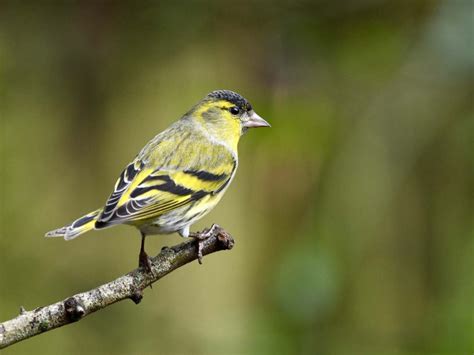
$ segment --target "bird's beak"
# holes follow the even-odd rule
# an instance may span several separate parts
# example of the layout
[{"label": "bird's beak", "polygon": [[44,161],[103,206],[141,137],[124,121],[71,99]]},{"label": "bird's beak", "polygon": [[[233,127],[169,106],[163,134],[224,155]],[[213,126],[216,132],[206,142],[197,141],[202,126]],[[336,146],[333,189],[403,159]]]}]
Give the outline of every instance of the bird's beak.
[{"label": "bird's beak", "polygon": [[249,115],[249,119],[242,124],[246,128],[267,127],[271,127],[271,125],[265,120],[261,117],[255,112],[251,110],[251,114]]}]

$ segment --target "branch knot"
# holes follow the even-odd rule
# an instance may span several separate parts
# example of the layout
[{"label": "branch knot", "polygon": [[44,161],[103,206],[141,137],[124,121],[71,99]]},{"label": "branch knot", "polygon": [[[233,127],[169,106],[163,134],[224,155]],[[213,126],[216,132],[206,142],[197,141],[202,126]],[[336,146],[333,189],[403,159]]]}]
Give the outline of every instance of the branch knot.
[{"label": "branch knot", "polygon": [[65,314],[67,319],[72,322],[78,321],[80,319],[84,316],[85,312],[84,306],[73,297],[69,297],[64,303]]}]

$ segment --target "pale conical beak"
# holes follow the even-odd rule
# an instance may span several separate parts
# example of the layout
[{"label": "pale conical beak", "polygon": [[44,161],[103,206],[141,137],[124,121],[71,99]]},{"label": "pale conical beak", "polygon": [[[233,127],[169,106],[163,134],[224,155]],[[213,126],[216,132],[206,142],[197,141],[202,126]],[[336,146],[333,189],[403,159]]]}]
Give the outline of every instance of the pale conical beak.
[{"label": "pale conical beak", "polygon": [[265,120],[256,113],[252,111],[248,120],[243,123],[243,126],[247,128],[266,127],[271,127],[271,125]]}]

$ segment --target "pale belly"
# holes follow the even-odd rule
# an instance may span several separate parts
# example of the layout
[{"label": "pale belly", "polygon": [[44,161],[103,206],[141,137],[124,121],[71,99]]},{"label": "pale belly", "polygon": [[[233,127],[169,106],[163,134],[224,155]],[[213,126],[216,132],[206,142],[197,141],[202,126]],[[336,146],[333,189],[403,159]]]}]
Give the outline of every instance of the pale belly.
[{"label": "pale belly", "polygon": [[160,234],[166,234],[178,232],[187,238],[190,226],[203,217],[214,208],[221,198],[223,194],[219,194],[219,196],[207,196],[198,201],[193,204],[182,207],[164,214],[160,216],[156,219],[148,223],[139,226],[140,230],[147,235]]}]

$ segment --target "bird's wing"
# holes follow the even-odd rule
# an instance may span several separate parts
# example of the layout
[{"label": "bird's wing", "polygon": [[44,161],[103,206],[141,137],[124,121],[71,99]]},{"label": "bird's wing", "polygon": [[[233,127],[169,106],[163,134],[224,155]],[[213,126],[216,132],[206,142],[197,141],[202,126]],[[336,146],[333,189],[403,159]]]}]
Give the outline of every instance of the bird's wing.
[{"label": "bird's wing", "polygon": [[196,201],[208,195],[214,195],[224,190],[231,180],[237,165],[236,159],[226,147],[210,142],[204,137],[181,134],[177,140],[176,134],[171,136],[169,140],[163,138],[158,142],[151,141],[133,162],[126,167],[117,181],[113,192],[109,198],[96,224],[98,228],[114,224],[127,223],[131,224],[153,219],[163,214]]}]

